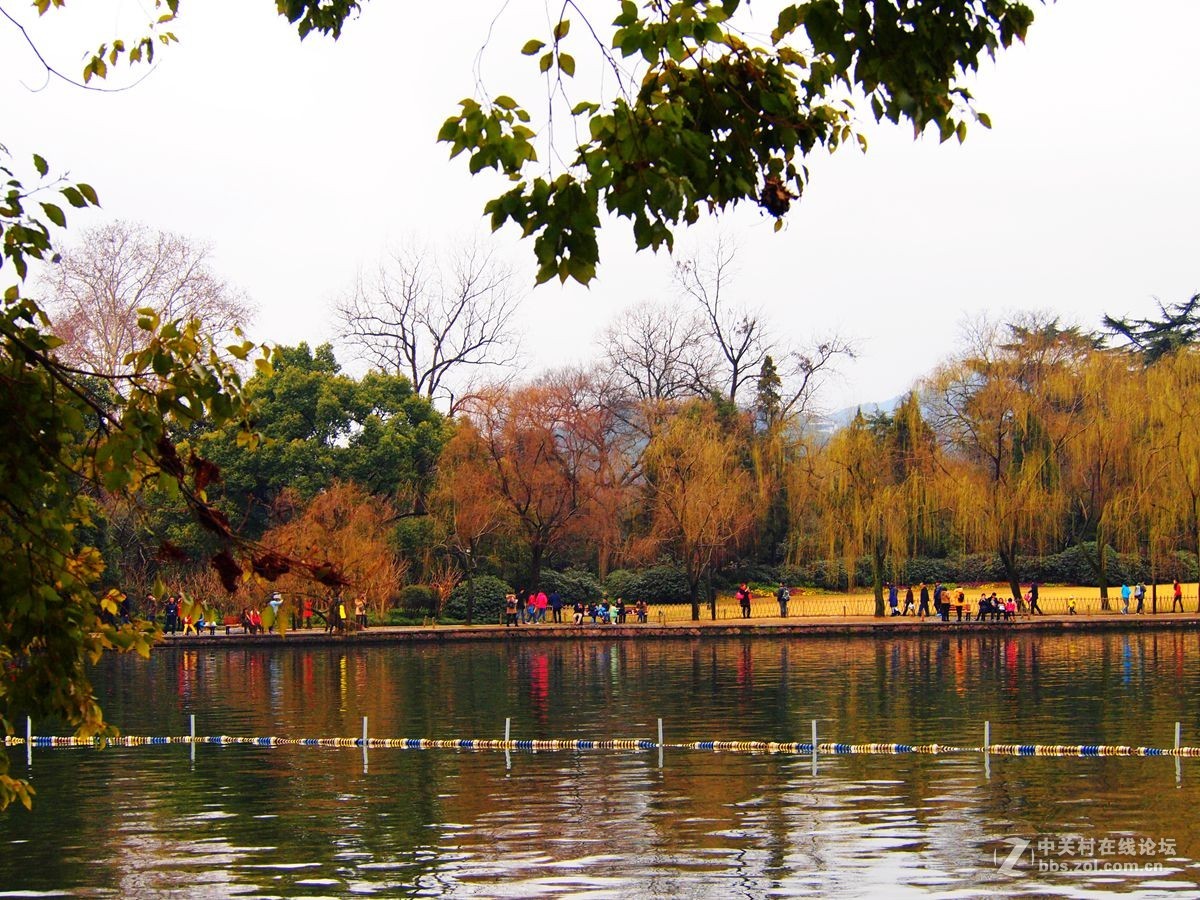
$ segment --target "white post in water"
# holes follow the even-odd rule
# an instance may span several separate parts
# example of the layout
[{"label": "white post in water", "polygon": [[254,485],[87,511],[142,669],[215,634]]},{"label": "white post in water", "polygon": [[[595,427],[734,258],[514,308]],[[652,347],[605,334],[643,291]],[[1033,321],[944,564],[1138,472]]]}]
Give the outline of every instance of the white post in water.
[{"label": "white post in water", "polygon": [[811,720],[812,766],[812,772],[815,777],[817,773],[818,735],[817,719]]},{"label": "white post in water", "polygon": [[189,732],[190,738],[189,744],[190,752],[190,761],[194,766],[195,756],[196,720],[195,714],[190,714],[190,728]]},{"label": "white post in water", "polygon": [[663,751],[664,735],[663,720],[660,716],[657,721],[658,747],[658,764],[661,769],[663,766]]},{"label": "white post in water", "polygon": [[505,748],[506,770],[511,770],[511,754],[508,744],[511,739],[511,717],[506,717],[505,730]]},{"label": "white post in water", "polygon": [[[1182,776],[1181,757],[1176,753],[1175,758],[1176,776],[1177,788],[1181,788]],[[1181,724],[1178,720],[1175,724],[1174,745],[1176,752],[1181,748]]]},{"label": "white post in water", "polygon": [[32,764],[32,721],[30,716],[27,716],[26,727],[26,746],[27,768],[31,768]]},{"label": "white post in water", "polygon": [[985,779],[990,781],[990,719],[984,722],[984,738],[983,745],[985,769]]},{"label": "white post in water", "polygon": [[368,769],[368,716],[362,716],[362,745],[363,767],[363,773],[367,775]]}]

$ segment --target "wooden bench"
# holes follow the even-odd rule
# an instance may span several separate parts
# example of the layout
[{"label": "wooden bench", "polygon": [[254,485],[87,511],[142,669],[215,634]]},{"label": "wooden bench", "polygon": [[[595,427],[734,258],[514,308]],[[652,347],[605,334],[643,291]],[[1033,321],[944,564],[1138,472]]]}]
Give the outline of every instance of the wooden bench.
[{"label": "wooden bench", "polygon": [[223,624],[227,635],[231,634],[231,628],[241,628],[245,634],[245,628],[239,616],[224,616],[222,624]]}]

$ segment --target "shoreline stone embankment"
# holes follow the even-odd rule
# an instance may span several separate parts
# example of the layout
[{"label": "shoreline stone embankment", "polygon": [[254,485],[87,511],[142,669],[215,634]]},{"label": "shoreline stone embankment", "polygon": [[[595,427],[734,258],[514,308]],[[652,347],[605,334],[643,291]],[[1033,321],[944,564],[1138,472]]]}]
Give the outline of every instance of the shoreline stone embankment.
[{"label": "shoreline stone embankment", "polygon": [[886,638],[905,637],[939,638],[960,634],[970,635],[1044,633],[1179,631],[1200,631],[1200,613],[1147,615],[1041,616],[1001,622],[941,622],[935,619],[857,617],[853,619],[812,617],[785,619],[690,621],[661,624],[624,624],[602,625],[544,624],[516,626],[484,625],[377,626],[344,635],[326,633],[322,630],[290,630],[284,635],[271,634],[249,635],[239,633],[191,636],[169,635],[156,648],[166,648],[364,646],[441,643],[446,644],[481,641],[644,640],[686,640],[758,637],[769,638],[862,637]]}]

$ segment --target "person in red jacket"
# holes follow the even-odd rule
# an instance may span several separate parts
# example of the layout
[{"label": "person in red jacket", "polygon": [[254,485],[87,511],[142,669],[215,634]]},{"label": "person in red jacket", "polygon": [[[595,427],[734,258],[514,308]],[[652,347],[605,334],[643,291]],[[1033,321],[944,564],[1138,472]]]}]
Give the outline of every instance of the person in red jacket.
[{"label": "person in red jacket", "polygon": [[743,618],[750,618],[750,604],[751,594],[746,583],[742,583],[739,587],[736,593],[736,597],[740,605]]}]

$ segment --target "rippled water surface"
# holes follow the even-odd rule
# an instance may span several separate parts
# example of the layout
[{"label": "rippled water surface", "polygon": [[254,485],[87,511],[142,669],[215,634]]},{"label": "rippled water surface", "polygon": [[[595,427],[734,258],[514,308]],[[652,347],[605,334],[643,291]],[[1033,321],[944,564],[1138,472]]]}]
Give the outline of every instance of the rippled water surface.
[{"label": "rippled water surface", "polygon": [[[35,808],[0,814],[0,894],[321,896],[354,893],[400,896],[540,897],[979,896],[1192,895],[1200,891],[1200,761],[1163,758],[1010,758],[980,755],[832,757],[760,755],[667,751],[660,768],[657,752],[602,751],[534,753],[372,750],[365,763],[361,749],[200,747],[166,747],[34,751]],[[107,659],[96,680],[107,714],[129,734],[187,734],[189,713],[197,714],[198,733],[295,737],[357,736],[365,714],[374,737],[499,738],[510,715],[514,738],[655,738],[657,716],[664,717],[667,740],[807,740],[815,717],[822,741],[899,741],[978,746],[987,719],[995,742],[1098,743],[1170,746],[1178,719],[1187,745],[1200,744],[1200,635],[1163,632],[1133,636],[933,636],[924,638],[482,643],[458,647],[160,651],[150,661]],[[23,750],[15,750],[13,771],[24,774]]]}]

